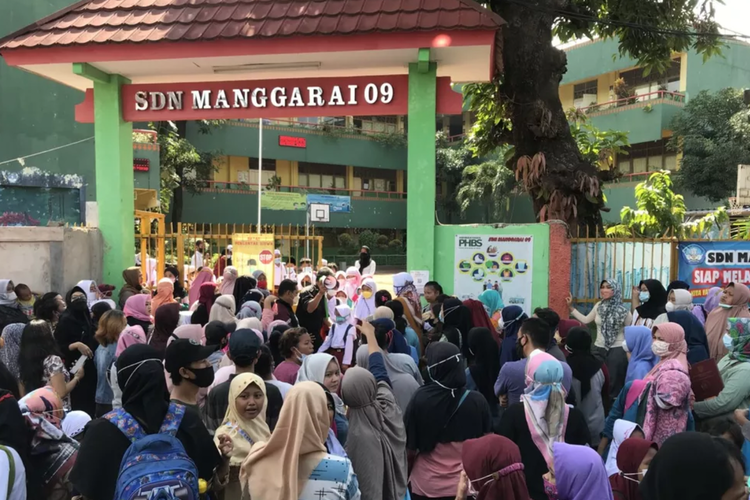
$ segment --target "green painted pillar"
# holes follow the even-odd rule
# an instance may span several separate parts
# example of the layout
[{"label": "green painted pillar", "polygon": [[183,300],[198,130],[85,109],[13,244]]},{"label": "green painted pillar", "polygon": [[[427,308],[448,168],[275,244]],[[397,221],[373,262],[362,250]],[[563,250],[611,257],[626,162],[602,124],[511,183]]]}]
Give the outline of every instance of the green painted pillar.
[{"label": "green painted pillar", "polygon": [[407,218],[407,271],[416,270],[429,270],[431,279],[434,279],[434,237],[436,190],[436,150],[435,146],[436,92],[436,63],[429,61],[430,52],[428,48],[419,49],[419,62],[409,64],[408,136]]},{"label": "green painted pillar", "polygon": [[134,265],[135,246],[134,231],[134,182],[132,136],[133,124],[123,120],[121,106],[121,85],[130,82],[120,75],[108,75],[109,78],[94,79],[94,114],[96,177],[96,195],[100,229],[104,239],[103,266],[103,282],[120,287],[122,283],[122,271],[126,268]]}]

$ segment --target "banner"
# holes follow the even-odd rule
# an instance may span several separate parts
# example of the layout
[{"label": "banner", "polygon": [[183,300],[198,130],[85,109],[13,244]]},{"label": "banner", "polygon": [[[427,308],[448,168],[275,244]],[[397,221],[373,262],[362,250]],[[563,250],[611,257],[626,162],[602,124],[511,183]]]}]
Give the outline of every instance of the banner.
[{"label": "banner", "polygon": [[235,233],[232,237],[232,250],[233,264],[238,270],[239,275],[250,275],[257,270],[261,270],[266,274],[267,282],[273,285],[274,281],[274,234],[261,234]]},{"label": "banner", "polygon": [[454,271],[454,294],[462,300],[476,299],[483,290],[492,288],[500,292],[505,306],[517,305],[523,308],[526,313],[531,315],[532,281],[532,267],[533,241],[531,236],[523,235],[456,235]]},{"label": "banner", "polygon": [[261,208],[269,210],[295,210],[306,211],[307,209],[305,195],[301,193],[266,191],[262,191]]},{"label": "banner", "polygon": [[698,243],[679,243],[679,252],[678,278],[690,284],[690,289],[695,303],[702,304],[711,287],[723,287],[733,282],[750,284],[750,242],[707,241]]},{"label": "banner", "polygon": [[307,194],[307,204],[326,204],[330,206],[330,213],[351,213],[351,200],[350,196],[325,195],[313,194]]}]

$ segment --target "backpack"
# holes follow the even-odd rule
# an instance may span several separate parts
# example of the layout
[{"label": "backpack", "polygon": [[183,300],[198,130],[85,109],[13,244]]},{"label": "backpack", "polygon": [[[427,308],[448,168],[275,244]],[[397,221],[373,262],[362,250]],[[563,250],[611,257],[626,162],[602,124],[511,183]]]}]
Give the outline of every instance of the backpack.
[{"label": "backpack", "polygon": [[132,443],[123,457],[120,468],[115,491],[115,499],[120,500],[199,500],[198,473],[195,463],[188,456],[181,442],[175,436],[186,410],[184,405],[171,403],[159,433],[147,435],[137,421],[122,408],[114,410],[102,417],[119,428]]}]

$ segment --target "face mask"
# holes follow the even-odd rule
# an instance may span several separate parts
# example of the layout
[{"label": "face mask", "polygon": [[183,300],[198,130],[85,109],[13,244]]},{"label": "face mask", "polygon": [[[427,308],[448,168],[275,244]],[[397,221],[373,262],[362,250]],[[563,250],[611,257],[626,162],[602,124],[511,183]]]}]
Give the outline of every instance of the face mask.
[{"label": "face mask", "polygon": [[77,299],[71,302],[70,308],[75,312],[78,313],[88,312],[88,305],[86,299]]},{"label": "face mask", "polygon": [[[620,472],[620,475],[625,479],[636,483],[640,483],[639,479],[640,473],[636,472],[637,473],[628,473]],[[647,469],[644,469],[642,472],[644,477]],[[627,476],[633,476],[636,478],[629,477]]]},{"label": "face mask", "polygon": [[444,363],[454,360],[454,359],[460,364],[461,360],[460,354],[455,355],[438,362],[433,365],[427,366],[427,373],[432,382],[433,382],[442,388],[451,391],[451,394],[455,397],[454,393],[456,389],[452,389],[442,384],[437,380],[432,377],[431,370],[436,367]]},{"label": "face mask", "polygon": [[337,324],[339,324],[340,325],[345,323],[347,319],[346,317],[342,317],[337,315],[335,320]]},{"label": "face mask", "polygon": [[282,264],[281,263],[281,258],[275,258],[274,261],[276,265]]},{"label": "face mask", "polygon": [[518,356],[519,359],[523,359],[525,358],[524,354],[524,350],[525,344],[522,343],[523,336],[521,336],[518,340],[516,344],[516,352]]},{"label": "face mask", "polygon": [[516,318],[514,319],[503,323],[503,328],[504,330],[508,328],[508,327],[519,319],[520,318]]},{"label": "face mask", "polygon": [[441,310],[440,314],[438,319],[439,319],[441,323],[445,323],[445,317],[446,317],[459,308],[461,306],[457,306],[450,308],[446,311],[445,310]]},{"label": "face mask", "polygon": [[723,343],[725,347],[728,351],[732,349],[732,337],[728,334],[724,334],[723,339]]},{"label": "face mask", "polygon": [[198,387],[203,388],[209,387],[213,383],[214,379],[214,371],[212,366],[208,366],[210,367],[200,369],[186,368],[194,374],[196,378],[189,381]]},{"label": "face mask", "polygon": [[660,357],[667,355],[669,351],[669,345],[667,342],[660,340],[656,340],[652,342],[652,352]]},{"label": "face mask", "polygon": [[731,309],[732,307],[732,305],[730,304],[720,303],[719,306],[724,309]]},{"label": "face mask", "polygon": [[170,281],[174,284],[176,282],[176,278],[174,277],[169,277]]},{"label": "face mask", "polygon": [[641,303],[645,303],[646,302],[650,299],[650,293],[641,291],[639,294],[639,300]]},{"label": "face mask", "polygon": [[133,367],[135,368],[126,381],[123,387],[124,388],[126,387],[133,376],[142,365],[147,362],[157,362],[161,364],[162,360],[155,358],[149,358],[151,359],[146,359],[130,365],[128,365],[118,370],[118,376],[124,371]]},{"label": "face mask", "polygon": [[17,299],[17,294],[16,296],[15,292],[5,292],[7,293],[3,294],[5,300],[12,301]]},{"label": "face mask", "polygon": [[366,259],[369,255],[369,254],[365,252],[361,252],[360,255],[360,256],[362,259]]},{"label": "face mask", "polygon": [[308,273],[312,272],[312,268],[308,266],[304,267],[302,269],[303,274],[304,273]]},{"label": "face mask", "polygon": [[267,289],[267,284],[268,284],[266,280],[261,280],[263,281],[258,281],[257,286],[258,284],[259,289]]},{"label": "face mask", "polygon": [[674,312],[675,308],[675,306],[673,302],[667,302],[666,306],[665,307],[667,312]]},{"label": "face mask", "polygon": [[362,296],[366,299],[370,299],[373,295],[373,292],[368,290],[363,290],[362,292]]},{"label": "face mask", "polygon": [[300,363],[302,363],[305,359],[307,356],[307,355],[300,352],[299,349],[295,348],[295,350],[297,353],[298,358]]}]

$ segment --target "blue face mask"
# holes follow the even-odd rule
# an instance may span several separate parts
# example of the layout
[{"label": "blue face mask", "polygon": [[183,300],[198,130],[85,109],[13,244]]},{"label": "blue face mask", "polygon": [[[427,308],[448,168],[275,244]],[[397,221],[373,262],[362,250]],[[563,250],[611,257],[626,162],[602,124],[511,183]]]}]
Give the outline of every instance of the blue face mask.
[{"label": "blue face mask", "polygon": [[724,334],[723,339],[723,343],[725,347],[728,351],[732,349],[732,337],[728,334]]},{"label": "blue face mask", "polygon": [[337,324],[339,324],[340,325],[345,323],[347,319],[346,317],[342,317],[337,315],[335,320]]},{"label": "blue face mask", "polygon": [[650,298],[650,293],[646,291],[646,292],[641,291],[639,294],[639,300],[642,304],[643,303],[647,302]]}]

